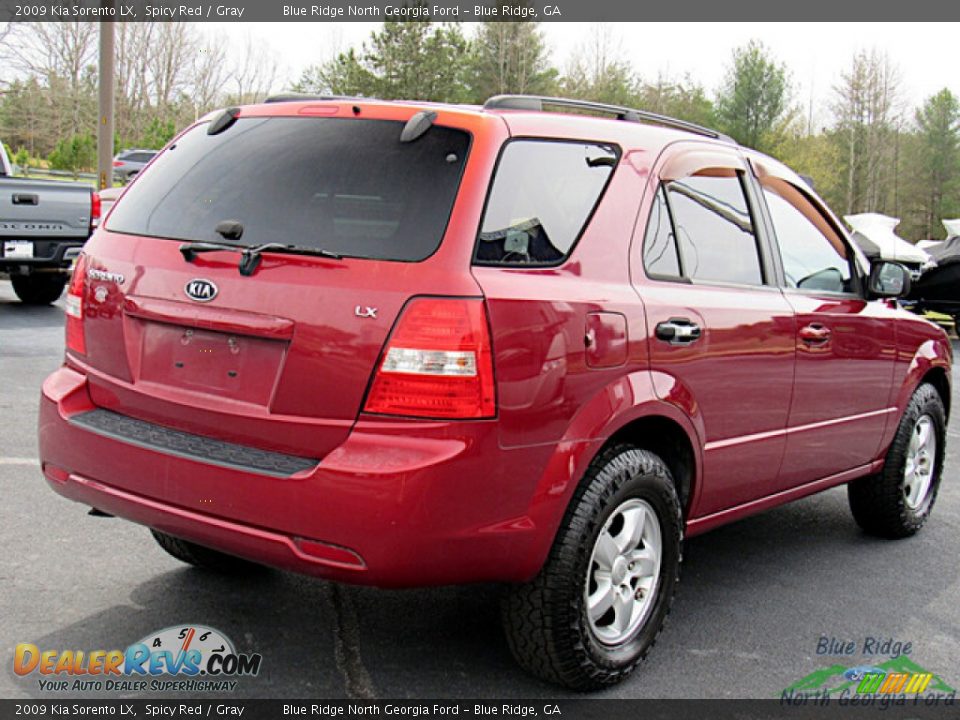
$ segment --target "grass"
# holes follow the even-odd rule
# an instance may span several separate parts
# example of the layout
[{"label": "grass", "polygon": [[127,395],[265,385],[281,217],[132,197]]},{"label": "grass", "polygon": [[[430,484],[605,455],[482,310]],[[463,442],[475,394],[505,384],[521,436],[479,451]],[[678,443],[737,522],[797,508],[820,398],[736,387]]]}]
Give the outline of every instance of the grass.
[{"label": "grass", "polygon": [[[26,176],[21,174],[13,176],[30,180],[49,180],[65,182],[73,182],[90,185],[92,187],[96,188],[96,180],[93,178],[79,178],[75,180],[70,177],[65,177],[59,175],[55,176],[44,173],[41,171],[34,171]],[[123,187],[124,183],[114,180],[113,187]]]}]

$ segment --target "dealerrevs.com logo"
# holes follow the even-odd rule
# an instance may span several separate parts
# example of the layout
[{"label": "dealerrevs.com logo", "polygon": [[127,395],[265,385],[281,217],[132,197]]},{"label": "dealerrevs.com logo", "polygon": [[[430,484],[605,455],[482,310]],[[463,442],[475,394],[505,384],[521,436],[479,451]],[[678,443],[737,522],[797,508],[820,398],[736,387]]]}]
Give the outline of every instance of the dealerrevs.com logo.
[{"label": "dealerrevs.com logo", "polygon": [[17,644],[14,655],[14,671],[18,676],[35,677],[42,692],[111,691],[123,692],[160,691],[234,691],[238,684],[237,678],[256,676],[261,669],[262,655],[255,653],[249,654],[237,653],[233,644],[224,634],[213,628],[194,624],[169,627],[147,636],[123,650],[106,650],[42,649],[31,643]]}]

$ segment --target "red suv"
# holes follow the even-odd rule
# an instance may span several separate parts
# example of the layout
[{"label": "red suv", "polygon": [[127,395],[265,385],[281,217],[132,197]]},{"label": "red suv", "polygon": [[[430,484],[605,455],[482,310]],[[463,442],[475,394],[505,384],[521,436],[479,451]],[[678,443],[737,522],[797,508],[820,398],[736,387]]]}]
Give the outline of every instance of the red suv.
[{"label": "red suv", "polygon": [[583,690],[621,681],[644,657],[660,632],[678,581],[683,537],[846,482],[854,518],[868,532],[897,538],[915,533],[931,513],[942,472],[952,350],[944,331],[896,306],[910,279],[899,264],[867,264],[832,213],[789,168],[705,128],[626,108],[526,96],[499,96],[482,108],[339,98],[288,98],[211,115],[179,135],[131,185],[87,246],[68,290],[65,363],[43,385],[39,432],[43,473],[56,493],[148,527],[164,550],[191,564],[243,572],[256,562],[344,582],[396,587],[497,581],[507,584],[503,613],[509,645],[522,665],[545,679]]}]

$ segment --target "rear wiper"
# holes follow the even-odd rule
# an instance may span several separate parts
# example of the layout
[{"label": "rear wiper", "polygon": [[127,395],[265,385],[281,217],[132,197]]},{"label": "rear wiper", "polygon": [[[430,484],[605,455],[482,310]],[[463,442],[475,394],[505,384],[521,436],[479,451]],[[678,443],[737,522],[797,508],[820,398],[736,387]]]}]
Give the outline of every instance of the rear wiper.
[{"label": "rear wiper", "polygon": [[211,242],[195,242],[182,244],[179,248],[180,252],[188,262],[192,262],[199,253],[218,251],[233,251],[240,252],[242,256],[238,267],[241,275],[250,277],[260,264],[262,252],[267,252],[325,257],[335,259],[341,259],[341,255],[322,249],[301,247],[289,244],[273,243],[267,243],[257,246],[243,246],[234,244]]}]

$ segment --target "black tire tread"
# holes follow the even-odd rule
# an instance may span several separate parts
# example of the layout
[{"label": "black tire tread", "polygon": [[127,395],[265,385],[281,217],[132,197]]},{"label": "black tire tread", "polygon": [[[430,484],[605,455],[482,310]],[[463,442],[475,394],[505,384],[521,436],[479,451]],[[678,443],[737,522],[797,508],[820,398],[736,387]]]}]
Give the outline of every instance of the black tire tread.
[{"label": "black tire tread", "polygon": [[15,293],[22,303],[29,305],[49,305],[56,301],[62,294],[67,282],[67,276],[58,274],[37,274],[33,275],[15,275],[10,278]]},{"label": "black tire tread", "polygon": [[[934,386],[925,382],[917,388],[909,403],[885,458],[884,466],[879,473],[853,481],[848,486],[848,501],[855,521],[866,533],[890,539],[898,539],[911,536],[918,532],[928,519],[938,491],[944,450],[946,415],[942,399]],[[910,512],[905,503],[901,487],[904,457],[916,419],[924,412],[932,413],[939,430],[937,466],[929,504],[925,512],[919,515]]]},{"label": "black tire tread", "polygon": [[[673,481],[664,462],[651,452],[622,443],[607,448],[593,460],[572,499],[544,568],[532,582],[509,588],[502,603],[502,618],[510,650],[522,667],[542,679],[579,691],[597,690],[620,682],[645,660],[662,632],[679,580],[680,561],[666,603],[666,614],[653,639],[638,657],[624,667],[599,668],[577,647],[553,641],[558,632],[576,634],[577,615],[573,607],[567,608],[566,627],[555,627],[552,623],[560,613],[550,612],[547,606],[554,604],[571,582],[580,583],[575,569],[577,554],[584,551],[575,540],[585,532],[593,532],[598,523],[590,509],[603,505],[630,476],[631,465],[625,461],[624,453],[629,452],[639,459],[642,473],[656,475],[673,487]],[[677,542],[682,542],[682,510],[675,491],[669,499],[681,531]],[[615,467],[606,480],[600,478],[609,465]]]}]

